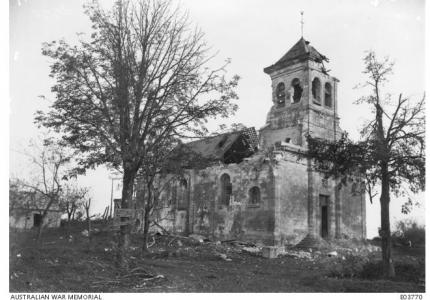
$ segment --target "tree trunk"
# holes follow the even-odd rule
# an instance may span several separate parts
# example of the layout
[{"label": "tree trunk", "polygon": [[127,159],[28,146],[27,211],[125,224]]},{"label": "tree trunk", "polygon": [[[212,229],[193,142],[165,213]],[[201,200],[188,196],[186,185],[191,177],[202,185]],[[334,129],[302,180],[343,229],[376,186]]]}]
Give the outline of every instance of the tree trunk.
[{"label": "tree trunk", "polygon": [[[129,217],[121,217],[120,219],[121,223],[120,228],[120,233],[118,245],[119,250],[118,255],[118,262],[120,267],[127,269],[128,267],[128,262],[127,255],[130,245],[130,239],[131,227]],[[134,181],[136,173],[129,169],[124,168],[123,183],[121,206],[121,209],[130,208],[132,202],[132,198],[134,185]]]},{"label": "tree trunk", "polygon": [[40,221],[40,224],[38,228],[36,239],[37,242],[40,242],[41,240],[43,228],[44,220],[44,216],[43,213]]},{"label": "tree trunk", "polygon": [[91,243],[91,223],[89,211],[89,206],[86,210],[87,218],[87,229],[88,233],[89,247]]},{"label": "tree trunk", "polygon": [[382,184],[380,201],[381,207],[381,230],[380,230],[382,254],[383,272],[384,277],[391,278],[395,276],[394,265],[391,256],[391,241],[390,220],[389,203],[390,205],[389,182],[389,178],[387,170],[382,170],[382,177],[381,186]]},{"label": "tree trunk", "polygon": [[40,226],[38,228],[37,236],[36,238],[37,242],[41,241],[42,234],[43,230],[43,226],[49,209],[51,205],[51,200],[46,209],[45,209],[41,215]]},{"label": "tree trunk", "polygon": [[67,224],[67,234],[69,237],[71,230],[71,218],[72,212],[70,211],[71,212],[67,212],[68,219]]},{"label": "tree trunk", "polygon": [[147,189],[148,193],[145,207],[144,216],[144,224],[143,237],[143,241],[142,250],[144,253],[148,251],[148,244],[150,220],[149,221],[150,215],[151,204],[152,194],[152,190],[151,183],[147,183]]},{"label": "tree trunk", "polygon": [[36,239],[38,241],[40,241],[42,235],[43,225],[49,210],[52,204],[53,203],[54,203],[57,198],[56,199],[56,195],[55,197],[50,197],[49,201],[46,207],[41,215],[41,220]]},{"label": "tree trunk", "polygon": [[147,253],[148,249],[149,229],[150,223],[149,217],[150,215],[149,210],[146,207],[145,209],[144,218],[144,222],[143,239],[142,251]]}]

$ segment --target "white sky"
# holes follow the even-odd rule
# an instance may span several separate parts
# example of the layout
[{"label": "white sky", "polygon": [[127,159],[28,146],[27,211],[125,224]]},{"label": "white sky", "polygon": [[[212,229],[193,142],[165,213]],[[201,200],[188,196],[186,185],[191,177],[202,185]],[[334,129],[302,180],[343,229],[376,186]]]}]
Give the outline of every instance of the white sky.
[{"label": "white sky", "polygon": [[[181,5],[189,11],[190,19],[206,33],[206,40],[218,54],[216,62],[220,63],[227,58],[231,58],[230,75],[237,74],[242,77],[238,90],[240,100],[238,113],[229,119],[229,123],[241,123],[258,128],[263,126],[271,104],[270,77],[263,73],[263,69],[278,60],[300,37],[300,10],[305,12],[304,37],[320,52],[330,58],[331,74],[339,79],[338,100],[341,127],[356,137],[360,124],[370,115],[365,107],[351,104],[366,92],[353,87],[364,80],[362,72],[364,51],[372,49],[381,57],[387,55],[396,61],[393,77],[386,89],[395,95],[401,92],[407,96],[418,98],[424,94],[425,49],[424,28],[425,21],[424,0],[361,0],[288,0],[219,0],[215,1],[183,0]],[[50,90],[49,60],[40,53],[42,42],[64,38],[68,41],[76,41],[76,32],[89,32],[89,22],[82,9],[83,0],[10,0],[10,46],[9,50],[10,78],[10,150],[25,149],[30,138],[36,136],[38,132],[32,121],[36,110],[46,108],[46,104],[37,97],[42,94],[53,100]],[[80,182],[91,187],[95,204],[93,212],[101,212],[110,202],[110,181],[105,170],[101,168],[90,172]],[[27,162],[15,151],[9,151],[10,176],[24,176]],[[379,224],[379,206],[369,204],[367,208],[369,237],[376,235]],[[392,199],[392,214],[395,220],[402,217],[399,209],[403,201]],[[410,217],[424,221],[423,203],[421,208],[414,211]],[[110,6],[113,0],[101,1]]]}]

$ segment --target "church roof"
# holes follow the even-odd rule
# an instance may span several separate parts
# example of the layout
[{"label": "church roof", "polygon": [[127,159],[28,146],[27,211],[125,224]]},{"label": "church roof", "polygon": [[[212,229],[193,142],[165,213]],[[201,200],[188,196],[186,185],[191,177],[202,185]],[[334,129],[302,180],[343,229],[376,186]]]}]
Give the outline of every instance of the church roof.
[{"label": "church roof", "polygon": [[191,152],[207,160],[214,161],[221,161],[225,163],[238,162],[242,160],[243,158],[248,157],[254,153],[258,146],[258,140],[256,131],[254,127],[250,127],[237,131],[226,133],[211,137],[209,137],[182,145],[182,151]]},{"label": "church roof", "polygon": [[297,60],[301,61],[308,60],[312,60],[318,62],[328,61],[328,58],[320,53],[313,47],[311,46],[309,41],[307,41],[302,37],[291,49],[274,64],[264,69],[265,73],[269,74],[274,71],[275,71],[292,64]]}]

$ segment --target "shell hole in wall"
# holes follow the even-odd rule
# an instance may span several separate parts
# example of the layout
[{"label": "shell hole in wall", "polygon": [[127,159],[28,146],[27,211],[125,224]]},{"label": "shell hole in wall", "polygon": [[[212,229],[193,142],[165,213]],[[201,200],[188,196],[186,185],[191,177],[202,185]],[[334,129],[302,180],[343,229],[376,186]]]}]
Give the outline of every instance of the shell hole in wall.
[{"label": "shell hole in wall", "polygon": [[276,98],[277,106],[280,107],[286,106],[285,105],[286,95],[285,84],[282,82],[278,84],[276,88]]},{"label": "shell hole in wall", "polygon": [[332,107],[332,89],[331,84],[327,82],[325,85],[324,98],[324,105],[328,107]]},{"label": "shell hole in wall", "polygon": [[294,91],[293,94],[293,103],[298,103],[300,100],[303,92],[303,88],[301,86],[300,81],[298,78],[294,78],[292,81],[292,84],[291,84]]},{"label": "shell hole in wall", "polygon": [[312,82],[312,90],[313,102],[316,104],[321,105],[321,83],[318,77],[315,77],[313,81]]}]

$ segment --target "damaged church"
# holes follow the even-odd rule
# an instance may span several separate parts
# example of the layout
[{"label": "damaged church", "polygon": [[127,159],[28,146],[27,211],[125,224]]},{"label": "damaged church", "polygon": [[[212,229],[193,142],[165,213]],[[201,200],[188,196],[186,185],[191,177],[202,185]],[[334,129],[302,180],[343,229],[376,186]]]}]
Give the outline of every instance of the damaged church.
[{"label": "damaged church", "polygon": [[271,77],[273,104],[267,116],[266,124],[258,132],[253,128],[246,128],[185,144],[187,148],[202,156],[215,160],[216,164],[196,169],[186,168],[181,179],[173,181],[160,195],[160,202],[165,204],[164,208],[154,211],[154,221],[171,232],[188,234],[194,233],[221,240],[232,239],[255,241],[270,245],[296,244],[312,237],[327,239],[342,238],[354,238],[361,239],[366,237],[366,222],[365,195],[358,182],[349,182],[346,186],[331,178],[326,179],[323,174],[313,170],[311,161],[298,158],[298,153],[306,151],[306,135],[332,140],[339,138],[341,133],[337,111],[337,94],[338,80],[325,69],[324,62],[329,60],[302,38],[281,59],[263,71]]}]

